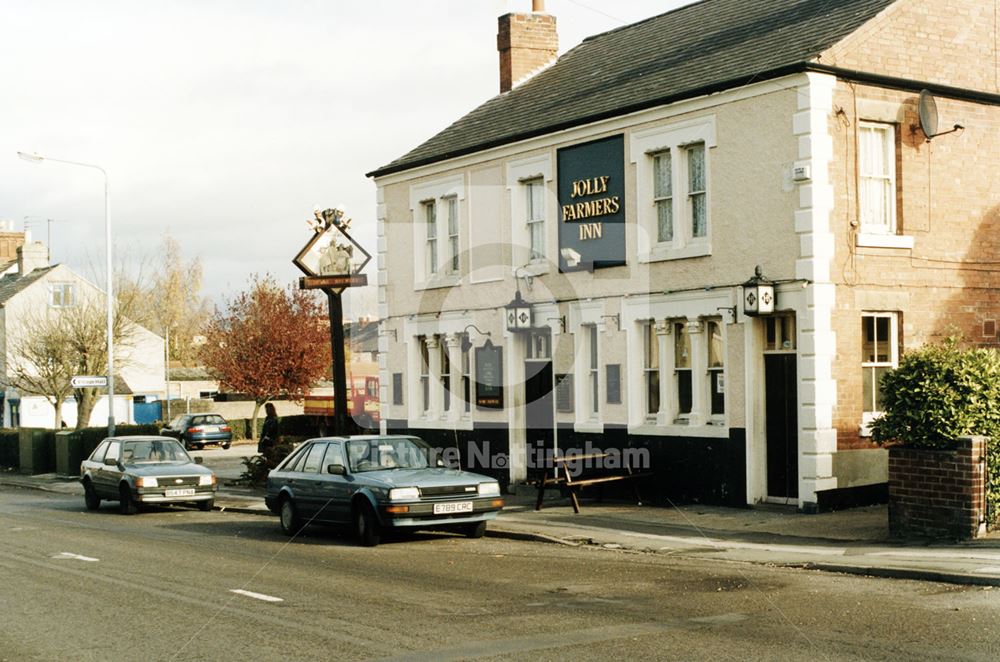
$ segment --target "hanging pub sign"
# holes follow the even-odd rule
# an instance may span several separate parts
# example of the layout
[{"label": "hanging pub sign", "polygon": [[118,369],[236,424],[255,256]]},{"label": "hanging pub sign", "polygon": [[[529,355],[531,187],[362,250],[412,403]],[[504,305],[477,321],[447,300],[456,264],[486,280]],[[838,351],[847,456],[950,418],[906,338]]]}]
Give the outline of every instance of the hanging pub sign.
[{"label": "hanging pub sign", "polygon": [[475,349],[476,407],[484,409],[503,409],[503,377],[502,348],[493,345],[488,338],[483,346]]},{"label": "hanging pub sign", "polygon": [[624,135],[617,135],[611,137],[560,149],[557,156],[558,180],[560,272],[612,267],[626,264],[625,245]]},{"label": "hanging pub sign", "polygon": [[315,218],[306,222],[314,234],[292,261],[307,277],[300,279],[300,289],[318,289],[342,291],[345,287],[367,285],[367,278],[361,272],[371,259],[370,254],[348,234],[351,220],[345,217],[343,211],[338,209],[327,209],[321,212],[317,209],[314,213]]}]

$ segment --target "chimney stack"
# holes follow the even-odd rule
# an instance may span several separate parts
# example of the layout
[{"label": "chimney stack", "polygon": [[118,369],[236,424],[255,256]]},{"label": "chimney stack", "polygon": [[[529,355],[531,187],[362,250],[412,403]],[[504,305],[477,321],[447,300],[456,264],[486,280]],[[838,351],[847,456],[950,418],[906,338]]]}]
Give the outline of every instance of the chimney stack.
[{"label": "chimney stack", "polygon": [[500,62],[500,93],[511,91],[514,84],[541,67],[548,64],[557,57],[558,43],[555,17],[545,13],[543,0],[532,0],[532,14],[510,13],[499,17],[497,43]]},{"label": "chimney stack", "polygon": [[37,241],[35,242],[25,243],[17,248],[17,257],[18,275],[25,276],[34,270],[49,267],[48,251],[43,243]]}]

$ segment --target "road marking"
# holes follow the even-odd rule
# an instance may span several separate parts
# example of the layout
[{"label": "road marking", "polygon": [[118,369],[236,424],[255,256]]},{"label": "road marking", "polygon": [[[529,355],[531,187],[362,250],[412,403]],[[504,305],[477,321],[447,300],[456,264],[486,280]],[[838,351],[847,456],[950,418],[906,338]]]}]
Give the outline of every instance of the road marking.
[{"label": "road marking", "polygon": [[54,555],[50,558],[57,559],[70,559],[83,561],[88,562],[98,562],[99,559],[91,557],[84,556],[72,553],[66,552],[62,552]]},{"label": "road marking", "polygon": [[232,589],[231,592],[267,602],[282,602],[284,599],[240,589]]}]

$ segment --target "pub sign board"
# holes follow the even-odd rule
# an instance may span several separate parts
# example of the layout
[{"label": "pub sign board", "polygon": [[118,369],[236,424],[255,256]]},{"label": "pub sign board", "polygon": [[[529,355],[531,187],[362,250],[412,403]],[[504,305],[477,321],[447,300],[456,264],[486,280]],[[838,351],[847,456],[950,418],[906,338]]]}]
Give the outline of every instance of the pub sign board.
[{"label": "pub sign board", "polygon": [[484,346],[475,349],[476,407],[484,409],[503,409],[503,372],[502,347],[494,346],[488,338]]},{"label": "pub sign board", "polygon": [[[624,136],[620,134],[590,142],[559,149],[557,156],[558,180],[560,272],[587,270],[626,265],[625,218],[624,144]],[[567,260],[567,252],[572,256],[572,261]]]}]

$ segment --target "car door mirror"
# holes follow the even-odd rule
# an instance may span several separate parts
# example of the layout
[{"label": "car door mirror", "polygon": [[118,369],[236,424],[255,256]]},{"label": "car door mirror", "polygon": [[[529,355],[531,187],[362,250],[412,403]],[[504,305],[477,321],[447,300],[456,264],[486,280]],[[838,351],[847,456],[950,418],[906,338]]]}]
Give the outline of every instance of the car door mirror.
[{"label": "car door mirror", "polygon": [[194,456],[194,460],[195,464],[203,464],[203,457],[199,456]]},{"label": "car door mirror", "polygon": [[346,475],[346,469],[343,465],[332,463],[327,465],[327,473],[337,475]]},{"label": "car door mirror", "polygon": [[109,457],[106,457],[103,462],[104,465],[117,467],[118,463],[117,459]]}]

